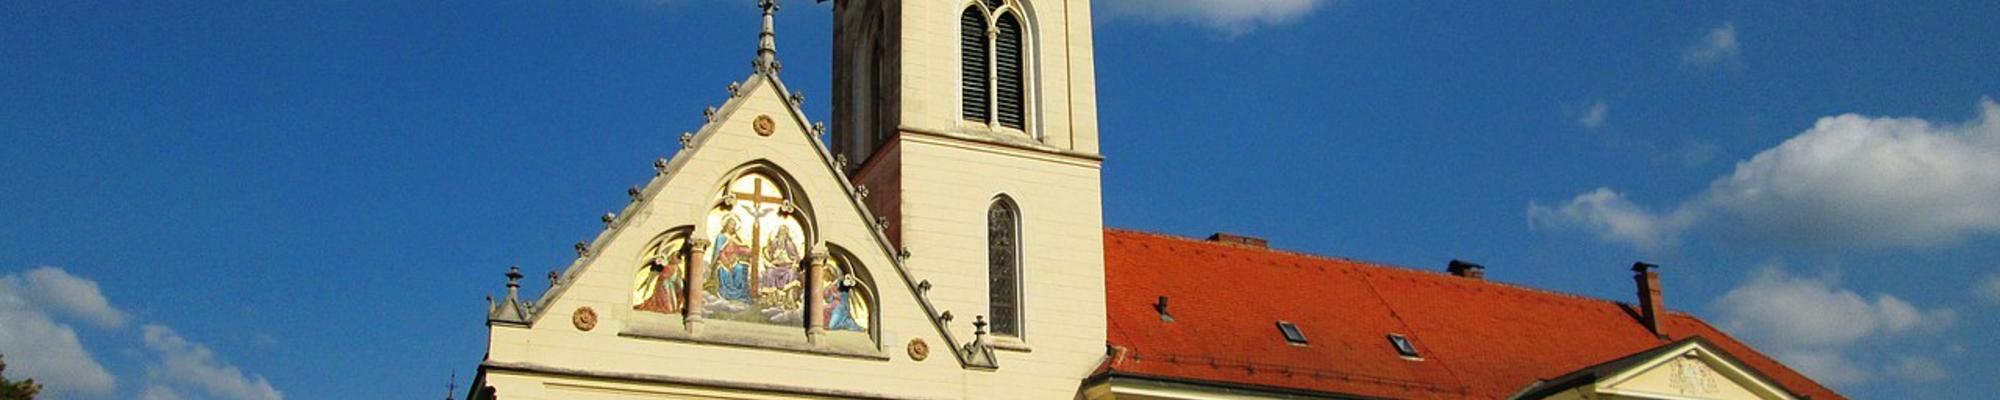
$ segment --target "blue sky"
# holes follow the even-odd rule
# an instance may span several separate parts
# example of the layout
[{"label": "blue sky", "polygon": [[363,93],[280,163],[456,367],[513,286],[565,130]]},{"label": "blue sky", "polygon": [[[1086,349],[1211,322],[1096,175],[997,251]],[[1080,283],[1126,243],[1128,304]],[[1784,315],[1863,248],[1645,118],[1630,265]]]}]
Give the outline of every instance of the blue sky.
[{"label": "blue sky", "polygon": [[[1099,0],[1096,39],[1108,226],[1195,236],[1226,230],[1268,237],[1276,247],[1432,269],[1455,257],[1487,264],[1492,279],[1618,300],[1634,296],[1626,267],[1637,259],[1663,264],[1668,306],[1696,313],[1857,398],[1922,398],[2000,390],[2000,345],[1988,335],[2000,325],[2000,107],[1985,99],[2000,93],[2000,8],[1985,2],[1773,2],[1489,4],[1302,0]],[[442,395],[448,374],[469,375],[482,355],[484,295],[501,293],[505,266],[520,265],[532,275],[567,264],[570,244],[596,234],[598,215],[624,205],[624,188],[642,182],[732,81],[748,76],[757,15],[748,0],[602,0],[463,2],[10,2],[0,5],[0,315],[0,346],[14,375],[40,377],[64,398],[418,398]],[[828,119],[830,6],[794,0],[778,19],[787,84],[806,93],[809,115]]]}]

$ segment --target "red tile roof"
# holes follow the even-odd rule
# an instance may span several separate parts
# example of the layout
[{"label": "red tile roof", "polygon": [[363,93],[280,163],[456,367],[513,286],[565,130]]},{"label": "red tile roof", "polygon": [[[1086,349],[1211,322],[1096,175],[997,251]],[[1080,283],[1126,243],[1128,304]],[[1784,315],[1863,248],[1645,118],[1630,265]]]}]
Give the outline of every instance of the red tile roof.
[{"label": "red tile roof", "polygon": [[[1668,312],[1663,328],[1669,340],[1650,333],[1624,305],[1609,301],[1417,270],[1132,231],[1106,230],[1108,340],[1114,351],[1103,372],[1117,375],[1390,398],[1433,399],[1505,399],[1535,383],[1692,336],[1700,336],[1796,394],[1820,400],[1845,398],[1686,313]],[[1386,337],[1392,332],[1408,336],[1422,356],[1421,362],[1400,357]],[[1288,345],[1275,324],[1281,320],[1295,322],[1309,342],[1304,346]],[[1167,296],[1171,322],[1164,321],[1154,307],[1159,296]]]}]

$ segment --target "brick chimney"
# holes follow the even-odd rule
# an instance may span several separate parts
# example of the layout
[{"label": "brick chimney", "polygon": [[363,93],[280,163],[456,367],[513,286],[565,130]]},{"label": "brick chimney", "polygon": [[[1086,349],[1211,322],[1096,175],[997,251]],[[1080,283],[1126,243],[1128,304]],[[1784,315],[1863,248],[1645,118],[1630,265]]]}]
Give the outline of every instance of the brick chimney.
[{"label": "brick chimney", "polygon": [[1208,237],[1207,241],[1226,244],[1257,248],[1268,248],[1268,240],[1261,238],[1222,232],[1217,232]]},{"label": "brick chimney", "polygon": [[1451,275],[1478,280],[1483,280],[1485,267],[1479,264],[1454,259],[1449,261],[1447,270]]},{"label": "brick chimney", "polygon": [[1665,313],[1658,265],[1641,262],[1635,262],[1631,269],[1635,274],[1633,278],[1636,284],[1639,301],[1638,305],[1641,321],[1648,330],[1659,336],[1666,336],[1661,328],[1661,319]]}]

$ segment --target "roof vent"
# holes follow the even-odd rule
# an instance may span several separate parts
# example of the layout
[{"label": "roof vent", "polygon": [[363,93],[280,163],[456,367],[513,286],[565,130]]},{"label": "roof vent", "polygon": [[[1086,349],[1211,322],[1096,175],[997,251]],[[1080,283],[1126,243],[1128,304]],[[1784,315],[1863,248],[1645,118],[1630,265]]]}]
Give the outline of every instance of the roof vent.
[{"label": "roof vent", "polygon": [[1453,259],[1448,264],[1447,271],[1452,275],[1466,278],[1483,280],[1485,267],[1479,264]]},{"label": "roof vent", "polygon": [[1277,325],[1283,335],[1288,343],[1297,346],[1304,346],[1308,344],[1307,339],[1296,325],[1288,321],[1278,321]]},{"label": "roof vent", "polygon": [[1268,248],[1268,240],[1261,238],[1248,236],[1222,232],[1217,232],[1208,237],[1206,241],[1242,246],[1260,248]]}]

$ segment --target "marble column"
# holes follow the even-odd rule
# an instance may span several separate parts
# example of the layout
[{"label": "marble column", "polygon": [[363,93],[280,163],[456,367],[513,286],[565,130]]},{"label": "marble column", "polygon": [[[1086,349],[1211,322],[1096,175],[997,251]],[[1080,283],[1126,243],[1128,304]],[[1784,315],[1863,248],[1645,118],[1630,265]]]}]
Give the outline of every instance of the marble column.
[{"label": "marble column", "polygon": [[711,243],[707,240],[696,238],[687,241],[687,253],[679,256],[688,257],[687,262],[688,269],[687,273],[688,281],[684,286],[687,302],[684,308],[686,313],[684,319],[689,331],[693,332],[703,319],[705,300],[703,292],[703,285],[706,281],[709,271],[708,260],[705,256]]},{"label": "marble column", "polygon": [[831,284],[838,278],[834,276],[833,265],[829,252],[817,251],[811,255],[811,271],[809,276],[812,283],[807,299],[808,329],[809,339],[816,339],[825,333],[826,317],[824,300],[826,295],[825,290],[840,290],[838,285]]}]

